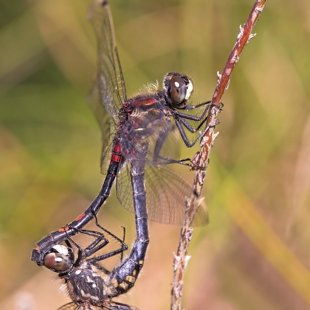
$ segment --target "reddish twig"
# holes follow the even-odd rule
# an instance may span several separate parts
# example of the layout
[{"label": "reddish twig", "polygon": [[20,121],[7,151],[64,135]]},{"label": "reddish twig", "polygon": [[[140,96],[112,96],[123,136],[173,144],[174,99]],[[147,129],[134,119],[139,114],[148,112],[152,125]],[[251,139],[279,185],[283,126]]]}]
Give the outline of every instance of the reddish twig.
[{"label": "reddish twig", "polygon": [[200,151],[195,155],[194,160],[198,167],[203,167],[203,169],[198,169],[195,174],[192,193],[190,197],[186,200],[185,207],[185,218],[180,233],[179,245],[175,255],[173,265],[174,269],[171,296],[172,294],[171,305],[171,310],[181,310],[181,302],[185,269],[190,256],[187,255],[188,251],[188,247],[192,236],[192,223],[199,206],[199,197],[201,193],[206,174],[206,170],[211,149],[214,141],[217,135],[214,131],[214,128],[217,123],[217,116],[221,107],[221,99],[229,83],[230,77],[235,66],[239,59],[244,47],[254,35],[251,33],[254,26],[265,5],[266,0],[256,0],[254,5],[244,26],[240,26],[240,30],[235,44],[229,56],[222,73],[218,75],[219,77],[217,85],[212,98],[213,107],[211,108],[207,117],[206,125],[208,128],[201,142]]}]

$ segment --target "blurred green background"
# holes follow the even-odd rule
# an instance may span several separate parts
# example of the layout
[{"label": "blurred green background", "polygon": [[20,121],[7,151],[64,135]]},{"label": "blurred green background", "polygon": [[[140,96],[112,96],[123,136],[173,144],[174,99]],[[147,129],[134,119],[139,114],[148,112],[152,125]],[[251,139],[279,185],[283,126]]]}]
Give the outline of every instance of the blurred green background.
[{"label": "blurred green background", "polygon": [[[184,305],[187,309],[310,309],[310,303],[310,230],[309,226],[310,180],[310,119],[309,114],[310,48],[310,4],[308,0],[284,1],[269,1],[255,29],[257,35],[246,48],[233,74],[230,86],[223,99],[225,106],[220,116],[221,123],[217,128],[220,132],[213,149],[204,192],[210,215],[210,225],[195,230],[190,253],[192,257],[186,274]],[[86,207],[99,190],[102,178],[99,167],[99,157],[101,146],[99,128],[85,101],[95,75],[96,51],[93,32],[87,18],[88,1],[82,0],[1,1],[0,6],[0,256],[0,309],[55,309],[69,299],[59,291],[60,282],[54,274],[30,262],[31,249],[42,236],[70,221]],[[129,1],[111,0],[117,40],[129,94],[133,94],[148,82],[162,79],[163,74],[172,70],[187,73],[193,78],[195,85],[194,103],[203,102],[211,97],[216,84],[216,72],[222,69],[239,30],[239,25],[244,22],[254,1],[208,0],[160,0],[156,1],[134,0]],[[169,309],[170,285],[172,277],[172,252],[176,250],[179,228],[151,223],[151,242],[144,270],[134,289],[120,300],[136,306],[142,310]],[[103,224],[116,232],[122,224],[127,227],[130,245],[134,235],[132,216],[119,206],[114,194],[105,207]],[[183,157],[192,156],[193,152],[183,148]]]}]

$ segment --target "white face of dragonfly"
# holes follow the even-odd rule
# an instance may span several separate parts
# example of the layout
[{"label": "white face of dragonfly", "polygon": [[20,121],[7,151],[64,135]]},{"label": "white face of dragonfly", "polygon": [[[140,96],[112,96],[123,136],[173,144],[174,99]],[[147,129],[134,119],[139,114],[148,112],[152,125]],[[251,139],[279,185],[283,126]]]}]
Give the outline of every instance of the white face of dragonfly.
[{"label": "white face of dragonfly", "polygon": [[193,84],[189,77],[180,74],[175,72],[172,72],[165,75],[163,83],[163,87],[167,101],[175,108],[180,109],[184,108],[188,99],[189,99],[193,91]]},{"label": "white face of dragonfly", "polygon": [[189,84],[188,82],[185,98],[185,100],[188,100],[190,97],[193,91],[193,84],[191,80],[189,80]]},{"label": "white face of dragonfly", "polygon": [[74,261],[74,255],[72,249],[66,246],[62,245],[56,245],[51,248],[51,250],[45,255],[44,259],[44,263],[43,261],[44,266],[56,272],[65,272],[69,270],[73,265]]}]

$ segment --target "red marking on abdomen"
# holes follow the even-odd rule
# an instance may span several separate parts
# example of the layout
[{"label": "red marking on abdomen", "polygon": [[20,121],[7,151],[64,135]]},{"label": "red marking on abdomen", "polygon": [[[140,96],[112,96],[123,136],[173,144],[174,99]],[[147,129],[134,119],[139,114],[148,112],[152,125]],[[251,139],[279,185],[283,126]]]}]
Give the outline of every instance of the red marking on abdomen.
[{"label": "red marking on abdomen", "polygon": [[68,230],[69,230],[69,226],[63,226],[65,227],[61,227],[61,228],[57,230],[60,232],[64,232]]},{"label": "red marking on abdomen", "polygon": [[121,162],[122,160],[122,156],[121,156],[117,154],[112,154],[111,159],[111,161],[116,162]]},{"label": "red marking on abdomen", "polygon": [[75,220],[76,221],[78,221],[84,218],[85,217],[85,213],[81,213],[83,214],[78,215]]},{"label": "red marking on abdomen", "polygon": [[121,147],[120,143],[116,143],[113,148],[112,152],[115,153],[121,154]]},{"label": "red marking on abdomen", "polygon": [[120,143],[116,143],[113,148],[112,150],[111,161],[116,162],[121,162],[123,158],[122,155],[122,149]]}]

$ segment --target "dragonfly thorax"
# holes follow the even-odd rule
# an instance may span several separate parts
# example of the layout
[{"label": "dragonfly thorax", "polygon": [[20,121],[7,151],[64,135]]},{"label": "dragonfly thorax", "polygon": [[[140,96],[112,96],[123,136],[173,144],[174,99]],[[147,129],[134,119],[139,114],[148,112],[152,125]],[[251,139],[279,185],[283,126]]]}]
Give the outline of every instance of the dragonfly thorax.
[{"label": "dragonfly thorax", "polygon": [[82,304],[86,303],[95,306],[105,306],[109,302],[110,298],[109,296],[114,293],[115,289],[112,285],[107,285],[109,275],[105,274],[99,269],[95,266],[86,261],[78,266],[73,268],[70,272],[65,278],[66,280],[67,290],[72,300],[77,304]]},{"label": "dragonfly thorax", "polygon": [[192,93],[193,89],[193,84],[191,80],[188,76],[179,73],[173,72],[169,72],[164,77],[163,84],[163,88],[167,102],[173,107],[178,109],[182,109],[186,107],[186,102],[190,97]]}]

